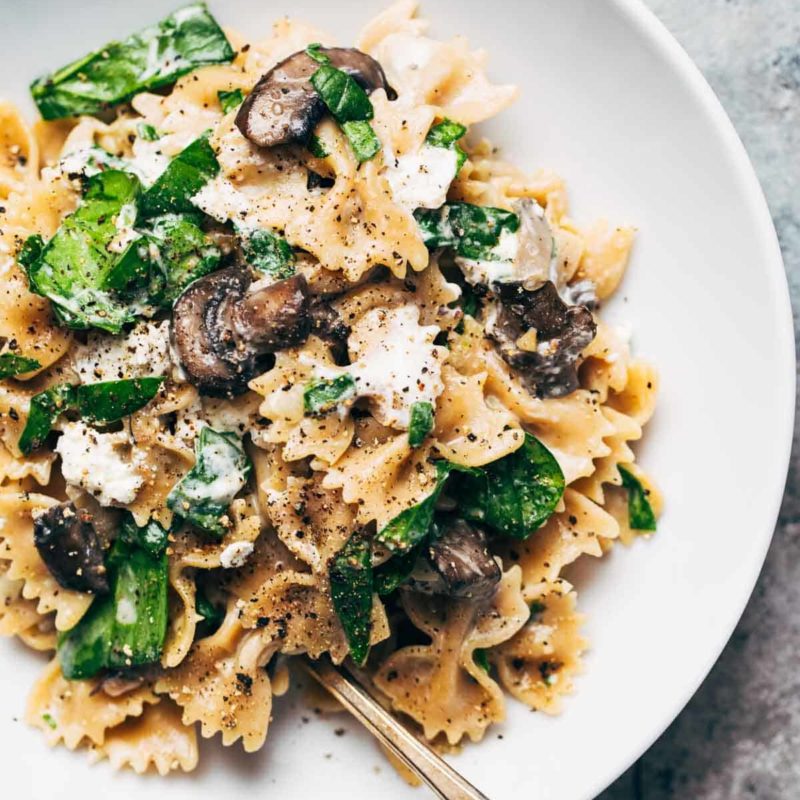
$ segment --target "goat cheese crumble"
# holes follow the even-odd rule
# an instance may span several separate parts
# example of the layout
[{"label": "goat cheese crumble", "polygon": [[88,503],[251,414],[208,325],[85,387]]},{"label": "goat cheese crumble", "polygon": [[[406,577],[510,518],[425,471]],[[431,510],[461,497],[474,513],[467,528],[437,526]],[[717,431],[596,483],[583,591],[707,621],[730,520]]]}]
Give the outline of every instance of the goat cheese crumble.
[{"label": "goat cheese crumble", "polygon": [[436,209],[446,202],[448,190],[457,173],[458,155],[454,149],[433,146],[425,143],[417,152],[411,153],[396,157],[386,147],[385,160],[387,165],[385,175],[391,187],[394,202],[411,213],[418,208]]},{"label": "goat cheese crumble", "polygon": [[220,563],[223,569],[237,568],[243,566],[254,550],[254,546],[251,542],[240,541],[229,544],[220,555]]},{"label": "goat cheese crumble", "polygon": [[101,433],[79,421],[66,423],[55,447],[55,451],[61,456],[61,471],[66,482],[92,494],[102,506],[132,503],[145,481],[139,471],[141,456],[134,447],[129,434],[125,431]]}]

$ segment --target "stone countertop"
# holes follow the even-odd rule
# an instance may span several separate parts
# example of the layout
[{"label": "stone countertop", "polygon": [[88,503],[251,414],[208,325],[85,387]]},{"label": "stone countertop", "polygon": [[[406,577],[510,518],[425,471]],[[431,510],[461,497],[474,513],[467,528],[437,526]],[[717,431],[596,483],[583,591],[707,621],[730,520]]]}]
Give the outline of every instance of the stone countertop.
[{"label": "stone countertop", "polygon": [[[796,800],[800,795],[800,568],[800,416],[798,412],[790,472],[777,530],[763,571],[744,616],[716,666],[685,710],[649,751],[597,800],[746,800]],[[747,148],[766,193],[782,246],[795,312],[795,339],[800,340],[800,77],[800,0],[646,0],[699,66],[722,101]]]}]

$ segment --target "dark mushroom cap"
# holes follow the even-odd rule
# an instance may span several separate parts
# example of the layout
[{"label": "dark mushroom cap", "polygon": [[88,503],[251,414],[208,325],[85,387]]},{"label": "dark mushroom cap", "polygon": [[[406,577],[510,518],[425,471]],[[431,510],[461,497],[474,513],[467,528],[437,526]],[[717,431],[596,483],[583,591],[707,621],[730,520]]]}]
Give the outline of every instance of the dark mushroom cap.
[{"label": "dark mushroom cap", "polygon": [[34,542],[38,552],[51,574],[61,586],[67,589],[98,594],[109,593],[109,585],[103,550],[90,514],[85,511],[76,509],[74,504],[65,502],[50,508],[34,521]]},{"label": "dark mushroom cap", "polygon": [[[291,142],[306,141],[325,110],[324,103],[310,82],[310,78],[321,65],[302,50],[283,60],[262,76],[238,111],[235,122],[240,131],[249,140],[260,147],[270,147]],[[384,88],[390,97],[394,96],[380,64],[368,55],[354,48],[320,48],[320,52],[328,56],[331,65],[351,75],[368,93],[378,88]]]},{"label": "dark mushroom cap", "polygon": [[257,283],[250,292],[250,273],[235,266],[208,275],[191,284],[175,303],[172,318],[172,335],[181,363],[190,381],[204,394],[221,397],[231,397],[244,392],[250,379],[257,373],[262,356],[301,343],[307,336],[311,326],[308,304],[308,291],[305,277],[298,275],[261,287]]},{"label": "dark mushroom cap", "polygon": [[[498,299],[494,321],[487,328],[488,335],[497,343],[500,354],[521,376],[538,397],[558,397],[567,395],[578,388],[577,361],[582,351],[591,343],[596,333],[596,324],[588,307],[577,305],[569,305],[563,301],[554,284],[549,281],[531,292],[518,282],[494,283],[491,289]],[[517,345],[518,338],[531,329],[536,329],[537,345],[534,351],[522,350]]]},{"label": "dark mushroom cap", "polygon": [[413,589],[433,594],[441,594],[456,598],[482,599],[492,595],[501,578],[500,567],[489,551],[485,532],[480,528],[454,516],[439,528],[438,534],[426,548],[425,556],[431,569],[430,579],[421,581],[416,574],[412,583]]}]

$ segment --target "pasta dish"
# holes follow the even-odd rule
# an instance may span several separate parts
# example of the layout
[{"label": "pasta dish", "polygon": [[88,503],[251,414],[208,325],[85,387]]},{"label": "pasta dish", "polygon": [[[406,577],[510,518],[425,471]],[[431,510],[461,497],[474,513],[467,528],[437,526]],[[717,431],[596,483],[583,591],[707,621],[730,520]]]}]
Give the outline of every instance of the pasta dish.
[{"label": "pasta dish", "polygon": [[265,743],[274,697],[286,692],[292,655],[348,663],[382,703],[440,747],[478,740],[505,714],[506,694],[537,711],[556,713],[572,689],[585,647],[574,589],[562,572],[581,555],[600,557],[615,544],[655,530],[662,500],[630,450],[655,408],[655,369],[631,355],[627,330],[603,321],[600,309],[620,284],[634,239],[633,228],[571,219],[563,180],[549,170],[523,171],[506,162],[474,126],[506,109],[518,91],[487,79],[484,54],[460,38],[430,39],[412,0],[399,0],[366,25],[353,46],[337,47],[325,32],[284,18],[263,38],[223,30],[200,2],[33,81],[31,92],[41,118],[30,126],[9,102],[0,105],[0,630],[48,656],[32,690],[26,717],[49,741],[140,772],[195,768],[198,733],[255,751]]}]

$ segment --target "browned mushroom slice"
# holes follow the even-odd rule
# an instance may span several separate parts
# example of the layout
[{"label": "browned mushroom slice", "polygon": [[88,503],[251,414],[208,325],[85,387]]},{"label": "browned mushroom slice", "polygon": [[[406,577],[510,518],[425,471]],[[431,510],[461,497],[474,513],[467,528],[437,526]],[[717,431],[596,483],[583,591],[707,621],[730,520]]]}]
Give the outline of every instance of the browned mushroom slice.
[{"label": "browned mushroom slice", "polygon": [[[235,122],[242,134],[257,146],[266,147],[306,140],[325,111],[325,105],[309,80],[320,66],[304,49],[288,57],[263,75],[238,111]],[[331,65],[351,75],[368,93],[379,88],[385,89],[390,98],[395,96],[379,63],[368,55],[354,48],[320,48],[319,52],[328,56]]]},{"label": "browned mushroom slice", "polygon": [[[596,324],[588,308],[577,305],[569,305],[562,300],[554,284],[549,281],[533,291],[526,290],[520,282],[496,283],[491,287],[498,300],[486,332],[495,341],[502,356],[523,378],[528,386],[540,397],[557,397],[569,394],[578,387],[576,363],[581,353],[595,337]],[[535,343],[528,349],[520,349],[520,338],[531,330],[535,330]]]},{"label": "browned mushroom slice", "polygon": [[66,502],[52,507],[34,521],[34,543],[41,558],[59,585],[67,589],[105,595],[109,590],[108,578],[103,556],[103,550],[93,523],[92,517],[88,512],[76,509],[75,504]]},{"label": "browned mushroom slice", "polygon": [[204,394],[223,397],[232,397],[245,391],[249,380],[257,373],[262,356],[301,343],[308,335],[311,325],[308,303],[308,288],[304,277],[299,275],[264,286],[257,284],[250,288],[250,273],[235,267],[210,274],[190,285],[175,303],[172,319],[172,334],[181,363],[190,381]]},{"label": "browned mushroom slice", "polygon": [[459,518],[452,518],[439,529],[439,535],[427,546],[425,554],[431,572],[425,576],[416,569],[410,585],[416,590],[433,594],[443,594],[451,597],[480,599],[490,596],[501,579],[501,570],[488,549],[486,535],[483,530]]}]

